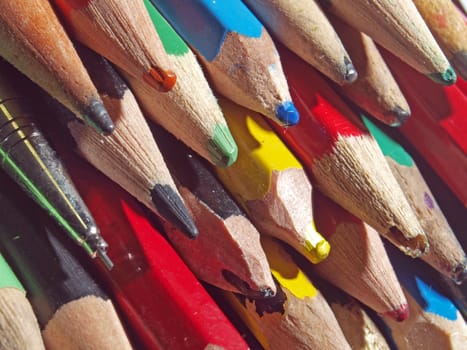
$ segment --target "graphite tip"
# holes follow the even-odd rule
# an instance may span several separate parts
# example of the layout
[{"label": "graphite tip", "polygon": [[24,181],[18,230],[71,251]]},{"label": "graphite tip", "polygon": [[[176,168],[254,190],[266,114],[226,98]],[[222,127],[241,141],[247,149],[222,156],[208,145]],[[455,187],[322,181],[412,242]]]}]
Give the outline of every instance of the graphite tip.
[{"label": "graphite tip", "polygon": [[448,67],[444,72],[440,73],[436,73],[428,74],[428,77],[435,82],[444,85],[451,85],[455,83],[457,78],[456,74],[453,68],[452,67]]},{"label": "graphite tip", "polygon": [[198,230],[179,194],[171,187],[167,185],[156,184],[151,191],[152,201],[157,212],[165,219],[173,224],[185,234],[188,238],[192,239],[196,238],[198,234]]},{"label": "graphite tip", "polygon": [[102,101],[98,99],[92,99],[91,101],[85,110],[85,114],[84,118],[89,124],[99,132],[106,135],[111,134],[114,130],[115,126],[106,109]]},{"label": "graphite tip", "polygon": [[208,147],[213,164],[219,167],[227,167],[231,165],[236,161],[238,154],[238,148],[233,137],[230,132],[227,125],[221,125],[217,124],[215,128],[213,136],[209,142]]},{"label": "graphite tip", "polygon": [[344,75],[345,83],[352,83],[356,81],[358,77],[358,73],[352,62],[351,62],[349,58],[345,57],[344,58],[344,62],[345,70]]},{"label": "graphite tip", "polygon": [[410,116],[410,111],[404,109],[398,106],[396,106],[392,111],[391,115],[395,118],[394,119],[390,124],[391,127],[397,127],[402,125]]},{"label": "graphite tip", "polygon": [[278,106],[276,110],[276,117],[283,126],[291,126],[296,125],[299,121],[299,113],[294,105],[292,101],[285,101]]}]

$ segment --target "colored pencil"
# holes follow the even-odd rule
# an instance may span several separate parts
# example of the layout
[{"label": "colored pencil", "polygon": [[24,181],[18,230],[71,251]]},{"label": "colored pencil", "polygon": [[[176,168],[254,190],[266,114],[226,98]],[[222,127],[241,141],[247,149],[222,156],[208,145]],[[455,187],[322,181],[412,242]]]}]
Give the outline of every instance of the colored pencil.
[{"label": "colored pencil", "polygon": [[153,22],[159,34],[169,59],[171,65],[178,78],[176,86],[169,92],[165,94],[156,93],[138,80],[131,77],[127,74],[124,75],[136,96],[141,107],[149,118],[162,126],[202,156],[217,166],[228,166],[236,160],[237,154],[237,147],[227,126],[219,106],[193,53],[148,0],[144,1]]},{"label": "colored pencil", "polygon": [[228,301],[246,324],[261,344],[266,350],[275,349],[351,349],[348,344],[328,304],[320,292],[299,268],[279,243],[272,238],[262,236],[261,242],[268,258],[271,267],[271,271],[275,278],[277,285],[277,295],[271,298],[260,300],[250,299],[243,296],[230,293],[225,294]]},{"label": "colored pencil", "polygon": [[297,124],[299,115],[291,99],[278,54],[271,38],[261,23],[240,0],[220,1],[200,0],[188,2],[180,0],[151,0],[154,4],[184,39],[195,51],[203,64],[214,87],[219,93],[239,104],[263,114],[285,126]]},{"label": "colored pencil", "polygon": [[85,120],[101,132],[108,133],[112,132],[114,127],[100,98],[65,31],[59,22],[48,0],[29,1],[21,0],[19,1],[2,1],[0,5],[0,54],[3,57],[78,116]]},{"label": "colored pencil", "polygon": [[0,150],[1,168],[22,187],[24,191],[57,221],[68,235],[88,253],[93,258],[97,256],[110,268],[113,264],[106,255],[107,244],[102,238],[92,216],[76,190],[63,165],[40,130],[35,124],[33,118],[42,114],[44,118],[46,113],[41,113],[37,106],[30,102],[32,98],[32,92],[30,88],[30,82],[4,60],[0,59]]},{"label": "colored pencil", "polygon": [[386,124],[392,126],[400,126],[410,115],[410,108],[398,85],[372,39],[363,33],[360,32],[334,16],[330,15],[329,18],[335,29],[354,61],[356,68],[359,73],[359,78],[353,85],[338,87],[338,91],[342,93],[371,115]]},{"label": "colored pencil", "polygon": [[220,180],[231,194],[242,207],[261,234],[267,234],[282,240],[290,245],[314,263],[319,262],[327,257],[330,248],[328,243],[315,229],[313,219],[311,197],[311,185],[301,164],[263,119],[259,114],[235,104],[223,98],[220,102],[229,126],[239,146],[239,157],[236,163],[229,168],[221,169],[215,169]]},{"label": "colored pencil", "polygon": [[181,239],[171,224],[164,225],[166,232],[174,247],[197,277],[203,281],[222,289],[243,294],[250,297],[267,297],[275,294],[275,287],[267,260],[259,240],[259,233],[243,212],[232,199],[204,162],[197,155],[160,128],[153,128],[153,132],[165,157],[169,168],[187,205],[190,209],[200,233],[196,241]]},{"label": "colored pencil", "polygon": [[375,323],[359,302],[353,298],[328,284],[324,285],[319,282],[319,287],[329,304],[349,344],[353,350],[390,350],[391,348],[386,341],[384,336]]},{"label": "colored pencil", "polygon": [[169,91],[174,87],[176,80],[176,75],[169,69],[170,65],[167,55],[149,17],[142,0],[88,0],[84,1],[66,0],[53,0],[63,17],[67,25],[74,37],[118,66],[136,78],[145,82],[153,88],[164,92]]},{"label": "colored pencil", "polygon": [[395,323],[391,320],[384,318],[384,320],[391,330],[391,334],[399,350],[418,349],[437,350],[464,349],[467,342],[467,325],[459,312],[449,299],[438,292],[429,279],[421,273],[414,261],[409,261],[398,252],[388,247],[388,252],[406,294],[411,311],[408,319],[402,323]]},{"label": "colored pencil", "polygon": [[465,17],[450,0],[414,0],[415,5],[430,29],[446,56],[450,61],[458,73],[465,79],[467,79],[467,26]]},{"label": "colored pencil", "polygon": [[418,256],[424,253],[427,247],[427,241],[419,224],[403,193],[392,174],[377,144],[355,114],[343,102],[316,71],[287,50],[283,48],[281,55],[294,99],[303,116],[300,125],[287,129],[275,127],[280,135],[301,159],[316,185],[320,190],[347,210],[367,223],[409,255]]},{"label": "colored pencil", "polygon": [[439,271],[459,283],[463,282],[467,277],[467,257],[445,217],[418,168],[411,156],[405,151],[403,147],[393,140],[367,118],[363,117],[365,124],[375,138],[384,154],[393,174],[401,187],[414,211],[428,239],[430,246],[430,251],[421,258]]},{"label": "colored pencil", "polygon": [[402,321],[407,318],[409,312],[406,299],[385,251],[381,238],[375,230],[336,204],[331,200],[315,190],[313,194],[313,202],[317,229],[323,234],[330,243],[332,247],[329,257],[319,265],[307,266],[312,272],[349,294],[374,310],[378,313],[388,315],[398,321]]},{"label": "colored pencil", "polygon": [[1,254],[0,255],[0,349],[11,350],[19,350],[23,349],[38,350],[45,349],[42,339],[38,323],[31,306],[25,295],[26,293],[23,287]]},{"label": "colored pencil", "polygon": [[5,257],[9,262],[27,291],[29,300],[38,319],[46,349],[132,349],[111,301],[71,253],[65,241],[55,234],[53,226],[44,226],[38,211],[3,177],[0,198],[0,246]]},{"label": "colored pencil", "polygon": [[[198,232],[168,169],[135,98],[126,84],[105,58],[82,46],[78,46],[78,51],[114,122],[116,129],[110,136],[102,136],[65,115],[61,116],[69,132],[64,131],[73,138],[77,151],[94,166],[126,190],[141,202],[157,214],[172,222],[190,238],[195,238]],[[55,114],[60,114],[64,110],[55,110]]]},{"label": "colored pencil", "polygon": [[111,242],[110,257],[117,262],[114,268],[109,271],[98,266],[101,279],[106,282],[122,312],[137,336],[147,349],[221,349],[231,350],[248,348],[243,340],[196,279],[174,250],[151,223],[136,201],[114,184],[79,159],[70,157],[69,165],[81,193],[93,212],[105,238]]},{"label": "colored pencil", "polygon": [[290,0],[246,0],[245,2],[273,35],[292,51],[325,75],[340,85],[351,83],[357,79],[357,71],[333,27],[315,0],[296,1]]},{"label": "colored pencil", "polygon": [[465,137],[467,128],[465,113],[467,106],[467,97],[457,86],[445,87],[437,86],[386,51],[382,51],[384,59],[388,64],[411,107],[413,117],[399,129],[408,140],[429,163],[437,173],[463,203],[467,206],[467,153],[467,142]]},{"label": "colored pencil", "polygon": [[329,1],[321,0],[323,7],[344,20],[356,29],[369,35],[373,40],[399,57],[419,72],[428,76],[435,82],[446,85],[452,85],[456,79],[456,75],[435,39],[412,1],[398,0],[391,1],[387,0],[358,0],[354,1],[338,0]]}]

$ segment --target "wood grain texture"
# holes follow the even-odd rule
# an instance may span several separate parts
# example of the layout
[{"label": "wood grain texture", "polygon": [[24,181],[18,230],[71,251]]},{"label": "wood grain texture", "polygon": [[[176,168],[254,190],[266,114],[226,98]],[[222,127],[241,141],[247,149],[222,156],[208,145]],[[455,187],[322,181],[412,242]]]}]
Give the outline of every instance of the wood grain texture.
[{"label": "wood grain texture", "polygon": [[[111,122],[105,111],[101,100],[74,48],[48,1],[42,0],[32,2],[23,0],[14,2],[5,1],[0,4],[0,40],[2,44],[0,50],[0,55],[35,82],[79,117],[83,119],[90,119],[98,123],[101,118],[106,123],[96,125],[102,127]],[[109,128],[103,128],[107,132],[112,131],[109,124]]]},{"label": "wood grain texture", "polygon": [[376,231],[317,191],[313,195],[313,201],[317,228],[331,243],[332,249],[328,259],[315,266],[310,266],[310,270],[332,284],[343,290],[380,314],[387,314],[399,321],[404,320],[407,316],[407,303],[392,266],[386,253],[380,236]]},{"label": "wood grain texture", "polygon": [[79,189],[94,214],[103,234],[110,243],[109,255],[117,262],[111,271],[95,265],[102,280],[108,287],[133,331],[147,349],[188,349],[222,348],[226,350],[246,350],[247,346],[241,337],[172,247],[152,222],[153,221],[137,202],[120,188],[79,159],[75,157],[69,165]]},{"label": "wood grain texture", "polygon": [[221,105],[230,128],[239,146],[239,158],[231,167],[223,169],[215,168],[216,174],[231,194],[243,208],[260,233],[273,236],[288,243],[312,262],[316,263],[326,258],[329,251],[329,245],[315,229],[313,221],[311,198],[311,185],[302,166],[290,151],[263,119],[260,115],[226,100],[221,100]]},{"label": "wood grain texture", "polygon": [[334,16],[330,15],[330,20],[352,58],[355,66],[360,75],[357,81],[350,85],[346,86],[338,87],[338,91],[343,93],[347,97],[371,115],[386,124],[393,126],[400,126],[410,115],[410,108],[405,98],[381,55],[372,39],[366,35],[360,32]]},{"label": "wood grain texture", "polygon": [[219,288],[230,291],[244,294],[250,297],[267,297],[275,294],[275,285],[272,279],[269,266],[259,240],[260,236],[257,230],[238,206],[200,157],[159,127],[152,130],[165,157],[167,163],[181,193],[193,216],[200,233],[196,240],[182,239],[170,223],[165,225],[167,234],[173,245],[198,278]]},{"label": "wood grain texture", "polygon": [[[271,38],[266,30],[240,0],[234,0],[227,2],[206,2],[200,1],[189,5],[182,1],[173,1],[160,0],[152,1],[155,5],[193,49],[200,59],[215,90],[226,97],[239,104],[263,114],[283,125],[295,125],[298,121],[298,114],[293,106],[277,50]],[[202,42],[213,42],[218,47],[214,56],[208,56],[202,46]],[[216,34],[220,29],[223,33],[220,42]],[[236,30],[235,26],[249,29],[245,31]],[[255,34],[250,36],[250,28],[255,28]]]},{"label": "wood grain texture", "polygon": [[230,293],[225,295],[227,299],[261,344],[266,350],[291,348],[298,349],[339,349],[346,350],[350,348],[333,314],[331,309],[322,295],[304,274],[278,242],[271,238],[263,237],[262,243],[269,260],[272,272],[276,279],[278,292],[275,297],[263,300],[250,299]]},{"label": "wood grain texture", "polygon": [[355,69],[349,56],[332,26],[319,6],[314,0],[297,1],[289,0],[247,0],[245,2],[265,25],[275,38],[279,39],[283,44],[328,77],[340,85],[354,82],[357,77]]},{"label": "wood grain texture", "polygon": [[371,123],[368,119],[364,118],[365,123],[377,141],[381,148],[390,167],[392,172],[404,193],[409,203],[413,209],[427,237],[430,244],[430,251],[421,258],[439,271],[458,283],[462,283],[463,280],[467,278],[467,260],[466,255],[461,246],[431,191],[424,179],[412,157],[408,154],[402,146],[392,139],[375,125]]},{"label": "wood grain texture", "polygon": [[26,298],[26,292],[21,284],[2,255],[0,253],[0,350],[20,350],[24,349],[41,350],[45,349],[37,320],[30,303]]},{"label": "wood grain texture", "polygon": [[80,263],[78,257],[71,252],[76,246],[69,247],[70,242],[62,239],[53,225],[46,226],[41,215],[11,183],[2,178],[2,185],[0,199],[0,225],[2,232],[0,243],[2,251],[27,291],[29,299],[39,322],[46,347],[50,349],[63,349],[63,344],[67,344],[66,349],[98,348],[103,349],[131,349],[131,346],[112,303],[101,288]]},{"label": "wood grain texture", "polygon": [[448,298],[439,292],[436,286],[420,265],[407,260],[408,259],[389,247],[388,252],[402,285],[410,307],[410,317],[402,323],[396,323],[384,317],[384,320],[390,329],[392,337],[397,345],[398,349],[405,350],[417,348],[422,348],[432,350],[438,349],[455,350],[460,350],[464,348],[467,341],[467,324],[460,313]]},{"label": "wood grain texture", "polygon": [[392,52],[421,73],[429,76],[440,83],[449,85],[454,83],[456,77],[441,49],[428,28],[413,2],[402,0],[389,1],[363,0],[352,1],[340,0],[325,1],[321,0],[322,6],[360,31],[366,33],[376,42]]},{"label": "wood grain texture", "polygon": [[[434,84],[386,51],[382,51],[384,59],[388,64],[412,109],[412,117],[402,126],[400,130],[406,138],[418,151],[456,195],[463,204],[467,207],[467,187],[463,184],[467,183],[467,142],[465,136],[467,125],[465,118],[465,112],[467,104],[467,96],[456,86],[444,87]],[[429,144],[425,140],[430,140]]]},{"label": "wood grain texture", "polygon": [[[109,136],[103,136],[70,119],[66,125],[75,142],[77,151],[94,166],[126,190],[141,202],[157,214],[172,222],[178,227],[192,237],[196,235],[196,228],[190,217],[163,158],[132,92],[106,59],[82,47],[79,50],[86,67],[99,91],[114,123],[117,127],[113,134]],[[159,189],[164,190],[164,195],[159,194]]]},{"label": "wood grain texture", "polygon": [[306,167],[314,184],[325,194],[353,214],[369,224],[403,251],[413,256],[419,256],[427,250],[427,240],[414,214],[397,182],[391,172],[377,144],[358,118],[319,75],[316,71],[285,49],[280,51],[293,96],[302,115],[301,123],[293,128],[276,128],[277,132],[296,153]]},{"label": "wood grain texture", "polygon": [[207,160],[218,166],[228,166],[236,160],[238,149],[229,131],[225,120],[202,70],[193,53],[177,34],[150,3],[146,2],[146,6],[157,29],[163,44],[175,46],[177,50],[169,54],[168,58],[173,70],[177,75],[178,81],[172,90],[164,94],[160,94],[153,91],[144,83],[122,72],[131,87],[147,117],[159,124]]},{"label": "wood grain texture", "polygon": [[445,54],[459,74],[465,79],[467,79],[467,25],[465,17],[456,7],[452,1],[448,0],[414,0],[415,5],[430,29]]},{"label": "wood grain texture", "polygon": [[115,64],[136,78],[143,81],[159,91],[167,91],[173,88],[177,77],[170,69],[170,63],[164,48],[144,6],[143,0],[93,0],[77,2],[73,0],[52,0],[61,12],[63,18],[73,36],[84,44],[105,57]]}]

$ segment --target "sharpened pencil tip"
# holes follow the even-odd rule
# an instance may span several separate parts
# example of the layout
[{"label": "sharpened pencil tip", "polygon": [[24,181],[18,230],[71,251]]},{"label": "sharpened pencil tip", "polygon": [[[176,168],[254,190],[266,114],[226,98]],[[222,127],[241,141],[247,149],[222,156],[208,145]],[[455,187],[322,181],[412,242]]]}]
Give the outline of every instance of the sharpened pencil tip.
[{"label": "sharpened pencil tip", "polygon": [[467,80],[467,51],[461,51],[454,54],[451,60],[453,64],[457,71],[464,80]]},{"label": "sharpened pencil tip", "polygon": [[299,113],[293,103],[293,102],[289,101],[285,101],[277,107],[276,112],[276,116],[283,126],[291,126],[296,125],[299,121]]},{"label": "sharpened pencil tip", "polygon": [[211,157],[212,161],[216,166],[221,167],[227,167],[231,165],[236,161],[238,154],[238,148],[236,143],[229,130],[227,125],[221,125],[217,124],[213,136],[209,142],[208,147]]},{"label": "sharpened pencil tip", "polygon": [[409,307],[407,303],[400,305],[399,308],[396,309],[392,311],[387,312],[385,315],[393,319],[398,322],[401,322],[405,320],[409,317]]},{"label": "sharpened pencil tip", "polygon": [[304,233],[305,239],[305,255],[310,259],[312,263],[318,263],[327,258],[329,254],[330,250],[330,245],[328,241],[319,233],[316,230],[314,223],[312,223],[307,226]]},{"label": "sharpened pencil tip", "polygon": [[107,111],[102,101],[96,99],[92,99],[90,104],[86,107],[84,118],[87,122],[89,124],[99,132],[108,135],[112,133],[115,128],[114,124]]},{"label": "sharpened pencil tip", "polygon": [[260,291],[262,294],[264,299],[265,298],[269,298],[274,297],[276,293],[270,288],[265,288]]},{"label": "sharpened pencil tip", "polygon": [[429,78],[435,82],[444,85],[451,85],[455,83],[457,78],[456,74],[453,68],[452,67],[448,67],[445,72],[441,73],[433,73],[428,75]]},{"label": "sharpened pencil tip", "polygon": [[158,213],[165,219],[173,224],[185,234],[188,238],[192,239],[196,238],[198,234],[198,230],[180,196],[171,186],[156,184],[151,192],[152,201]]},{"label": "sharpened pencil tip", "polygon": [[402,125],[410,116],[410,111],[404,109],[398,106],[396,106],[392,111],[391,115],[395,117],[394,121],[390,123],[391,128],[392,127],[398,127]]},{"label": "sharpened pencil tip", "polygon": [[358,73],[352,62],[351,62],[349,58],[345,57],[344,58],[345,71],[344,75],[345,83],[352,83],[356,81],[358,77]]},{"label": "sharpened pencil tip", "polygon": [[257,299],[262,299],[274,297],[276,293],[276,291],[270,287],[260,288],[256,290],[251,288],[248,283],[232,272],[226,269],[222,270],[222,275],[226,282],[235,288],[240,293],[250,298]]},{"label": "sharpened pencil tip", "polygon": [[465,262],[461,263],[454,269],[452,278],[456,284],[460,285],[461,284],[465,282],[467,278],[467,261],[463,261]]}]

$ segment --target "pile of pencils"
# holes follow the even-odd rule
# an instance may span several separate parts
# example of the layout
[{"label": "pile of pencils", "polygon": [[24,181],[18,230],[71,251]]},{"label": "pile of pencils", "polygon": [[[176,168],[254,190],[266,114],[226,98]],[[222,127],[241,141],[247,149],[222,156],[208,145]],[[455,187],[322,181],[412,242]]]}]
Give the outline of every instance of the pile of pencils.
[{"label": "pile of pencils", "polygon": [[341,349],[467,349],[467,259],[462,246],[466,244],[467,168],[467,32],[465,2],[445,0],[218,0],[1,0],[0,9],[0,350],[59,349]]}]

